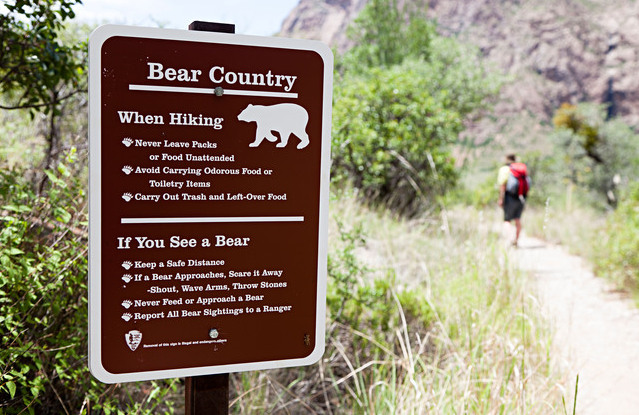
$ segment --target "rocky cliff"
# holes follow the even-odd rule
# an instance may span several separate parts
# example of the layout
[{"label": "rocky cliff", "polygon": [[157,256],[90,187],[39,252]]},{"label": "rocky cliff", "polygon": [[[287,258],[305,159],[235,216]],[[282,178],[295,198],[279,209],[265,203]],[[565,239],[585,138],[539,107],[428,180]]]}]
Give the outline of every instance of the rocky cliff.
[{"label": "rocky cliff", "polygon": [[350,44],[346,35],[347,28],[367,3],[367,0],[300,0],[295,8],[283,22],[280,34],[288,37],[320,40],[343,52]]},{"label": "rocky cliff", "polygon": [[[485,59],[512,80],[504,88],[495,112],[502,121],[495,124],[487,131],[477,132],[478,136],[499,134],[507,124],[524,117],[548,121],[557,107],[564,102],[576,103],[586,101],[609,104],[609,114],[619,116],[635,127],[639,125],[639,2],[634,0],[464,0],[429,0],[429,15],[438,22],[439,31],[444,35],[456,37],[479,47]],[[368,0],[302,0],[283,23],[281,34],[286,36],[319,39],[343,52],[349,45],[345,30]]]}]

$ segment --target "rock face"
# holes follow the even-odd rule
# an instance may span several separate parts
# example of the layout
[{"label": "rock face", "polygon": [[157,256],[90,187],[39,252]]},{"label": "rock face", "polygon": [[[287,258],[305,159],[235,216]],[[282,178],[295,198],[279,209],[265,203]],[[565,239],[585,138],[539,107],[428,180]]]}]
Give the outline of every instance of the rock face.
[{"label": "rock face", "polygon": [[367,0],[301,0],[296,7],[283,22],[280,34],[289,37],[320,40],[343,51],[351,45],[346,36],[346,29],[367,3]]},{"label": "rock face", "polygon": [[[512,79],[502,91],[496,112],[511,121],[516,114],[528,114],[542,120],[548,120],[561,103],[596,102],[609,104],[609,114],[619,116],[634,127],[639,126],[639,2],[632,0],[464,0],[429,0],[429,15],[437,21],[440,33],[478,46],[486,60]],[[322,40],[342,52],[350,45],[345,30],[368,0],[301,0],[284,22],[281,35]]]}]

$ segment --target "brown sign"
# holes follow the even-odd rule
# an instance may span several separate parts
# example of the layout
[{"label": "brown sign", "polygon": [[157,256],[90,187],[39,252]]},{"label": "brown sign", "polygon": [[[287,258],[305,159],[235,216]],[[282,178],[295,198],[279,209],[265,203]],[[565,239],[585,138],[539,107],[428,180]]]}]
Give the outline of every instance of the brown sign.
[{"label": "brown sign", "polygon": [[174,30],[103,25],[90,38],[90,369],[97,378],[108,383],[312,364],[323,354],[326,270],[326,247],[332,75],[332,55],[326,46],[317,42]]}]

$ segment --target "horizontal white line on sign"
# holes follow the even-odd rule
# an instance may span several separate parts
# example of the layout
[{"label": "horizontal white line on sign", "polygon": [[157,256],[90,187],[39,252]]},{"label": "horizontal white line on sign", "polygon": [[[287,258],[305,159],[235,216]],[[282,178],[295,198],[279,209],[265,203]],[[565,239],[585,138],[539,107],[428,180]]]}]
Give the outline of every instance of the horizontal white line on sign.
[{"label": "horizontal white line on sign", "polygon": [[176,217],[154,218],[121,218],[121,224],[149,224],[172,223],[232,223],[255,222],[304,222],[304,216],[280,216],[278,217]]},{"label": "horizontal white line on sign", "polygon": [[[165,92],[190,93],[205,94],[215,95],[215,89],[211,88],[180,87],[172,86],[140,85],[138,84],[129,84],[129,90],[142,91]],[[285,98],[298,98],[298,94],[296,93],[261,91],[239,90],[228,89],[224,89],[223,94],[226,95],[249,96]]]}]

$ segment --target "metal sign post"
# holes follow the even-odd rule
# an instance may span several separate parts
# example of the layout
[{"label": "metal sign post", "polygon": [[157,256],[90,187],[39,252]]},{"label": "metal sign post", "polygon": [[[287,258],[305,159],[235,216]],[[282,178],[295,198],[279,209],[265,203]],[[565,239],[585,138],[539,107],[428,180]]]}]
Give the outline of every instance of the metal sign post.
[{"label": "metal sign post", "polygon": [[208,375],[185,378],[185,415],[225,415],[229,413],[229,374],[217,374],[215,375]]},{"label": "metal sign post", "polygon": [[[223,374],[206,375],[194,377],[188,377],[184,379],[185,385],[185,415],[227,415],[229,408],[229,373]],[[229,24],[211,22],[193,21],[188,28],[190,30],[228,33],[235,34],[235,25]]]}]

